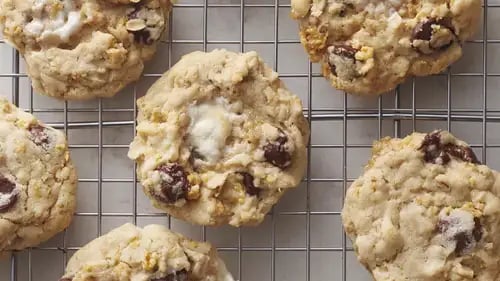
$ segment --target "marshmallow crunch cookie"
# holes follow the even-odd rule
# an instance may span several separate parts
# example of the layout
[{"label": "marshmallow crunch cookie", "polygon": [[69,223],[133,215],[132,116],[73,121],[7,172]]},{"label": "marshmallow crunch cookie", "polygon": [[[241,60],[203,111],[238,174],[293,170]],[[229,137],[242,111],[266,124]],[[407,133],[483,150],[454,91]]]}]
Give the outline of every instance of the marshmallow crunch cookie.
[{"label": "marshmallow crunch cookie", "polygon": [[300,183],[306,166],[306,146],[309,135],[308,125],[302,113],[302,104],[299,98],[289,92],[279,79],[277,74],[268,67],[255,52],[239,54],[223,50],[216,50],[209,53],[195,52],[185,56],[151,87],[146,95],[138,100],[137,135],[130,146],[129,157],[138,163],[138,176],[147,194],[155,206],[176,217],[198,224],[209,225],[230,224],[235,226],[260,223],[266,214],[285,192]]},{"label": "marshmallow crunch cookie", "polygon": [[168,0],[16,0],[0,0],[0,23],[5,39],[16,47],[26,60],[27,68],[34,89],[42,94],[62,99],[87,99],[99,97],[111,97],[128,84],[138,79],[144,68],[144,62],[150,59],[155,52],[157,43],[166,27],[169,12],[172,5]]},{"label": "marshmallow crunch cookie", "polygon": [[67,227],[71,221],[75,207],[75,198],[77,177],[74,167],[71,162],[65,135],[61,132],[49,127],[30,114],[22,111],[2,98],[0,102],[0,256],[12,250],[19,250],[36,245],[50,238]]},{"label": "marshmallow crunch cookie", "polygon": [[210,244],[191,240],[160,225],[149,225],[141,229],[131,224],[125,224],[90,242],[72,256],[67,265],[65,275],[58,281],[88,281],[92,280],[105,281],[195,281],[235,281],[227,270],[223,261],[218,257],[215,249]]},{"label": "marshmallow crunch cookie", "polygon": [[429,134],[415,133],[403,139],[393,139],[387,138],[375,143],[373,150],[373,156],[366,167],[363,175],[356,180],[348,190],[342,215],[344,225],[346,232],[353,242],[353,246],[360,262],[367,267],[376,281],[473,280],[479,281],[500,280],[500,268],[498,264],[500,254],[500,178],[497,172],[480,163],[471,148],[464,142],[445,131],[435,131]]},{"label": "marshmallow crunch cookie", "polygon": [[462,45],[473,33],[478,25],[481,8],[480,0],[352,0],[291,0],[292,16],[299,21],[300,29],[300,39],[312,61],[321,63],[323,74],[338,89],[356,94],[371,95],[380,94],[394,88],[408,77],[429,75],[441,72],[449,65],[462,56]]}]

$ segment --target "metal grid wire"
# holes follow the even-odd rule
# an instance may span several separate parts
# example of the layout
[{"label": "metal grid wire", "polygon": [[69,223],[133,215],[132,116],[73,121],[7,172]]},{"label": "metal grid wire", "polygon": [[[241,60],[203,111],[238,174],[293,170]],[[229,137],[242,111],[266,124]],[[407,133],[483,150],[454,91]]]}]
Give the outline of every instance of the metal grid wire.
[{"label": "metal grid wire", "polygon": [[[436,95],[439,102],[429,107],[418,101],[420,94],[433,101],[433,94],[421,94],[420,85],[429,85],[430,78],[412,79],[392,92],[377,98],[358,98],[327,88],[325,95],[335,96],[332,103],[314,102],[322,94],[320,83],[324,83],[318,69],[308,61],[306,68],[296,72],[287,72],[278,62],[291,60],[287,45],[301,48],[298,38],[283,39],[280,35],[282,25],[292,23],[285,19],[290,8],[290,1],[268,0],[228,0],[224,1],[190,0],[176,4],[170,22],[169,38],[160,44],[170,67],[175,61],[175,52],[186,53],[183,49],[200,49],[205,51],[221,46],[230,46],[233,50],[247,51],[259,48],[268,48],[272,67],[281,73],[280,77],[288,84],[296,80],[302,81],[295,91],[305,101],[304,113],[308,118],[312,131],[312,141],[308,149],[309,163],[300,196],[302,201],[300,210],[274,208],[267,220],[271,242],[263,246],[247,246],[243,237],[247,230],[243,228],[232,232],[234,243],[230,246],[217,246],[237,279],[242,281],[263,280],[370,280],[367,274],[354,262],[352,249],[340,226],[340,214],[343,197],[348,186],[361,170],[361,166],[367,159],[372,140],[388,135],[399,137],[417,129],[426,130],[438,127],[459,132],[472,131],[471,144],[485,163],[500,145],[496,137],[487,142],[487,129],[500,121],[500,112],[486,102],[498,90],[487,82],[500,76],[500,72],[488,72],[489,66],[498,69],[496,61],[500,56],[492,55],[488,48],[496,48],[500,40],[488,35],[488,14],[495,14],[500,3],[485,0],[483,22],[479,36],[465,44],[471,49],[465,55],[475,54],[480,60],[474,60],[479,66],[476,70],[456,71],[450,69],[436,76],[443,91]],[[37,95],[31,90],[23,92],[21,84],[27,82],[19,54],[0,40],[0,54],[9,52],[11,70],[0,74],[1,81],[11,83],[11,101],[43,119],[51,114],[58,116],[47,123],[68,133],[72,155],[79,150],[96,150],[97,174],[93,176],[79,175],[80,190],[85,189],[81,185],[90,184],[95,187],[97,196],[89,199],[97,201],[94,211],[77,211],[75,219],[95,218],[96,233],[85,239],[87,241],[109,230],[106,224],[111,217],[142,224],[152,219],[172,226],[174,220],[154,210],[142,211],[138,204],[142,192],[136,180],[135,166],[129,176],[110,178],[105,175],[108,164],[104,157],[107,149],[118,149],[125,154],[132,136],[121,144],[104,142],[107,128],[129,128],[135,133],[133,118],[136,114],[135,99],[146,91],[137,85],[130,86],[129,94],[120,93],[121,99],[129,99],[128,106],[108,106],[111,100],[99,100],[89,106],[73,107],[71,102],[64,102],[60,107],[36,106]],[[55,242],[12,254],[9,261],[0,262],[0,280],[21,281],[49,280],[45,272],[54,270],[53,276],[60,276],[70,255],[85,243],[69,244],[70,234],[65,231]],[[239,13],[239,22],[231,22],[239,31],[239,38],[231,40],[212,39],[209,35],[211,11],[224,13],[228,10]],[[177,13],[183,15],[183,10],[196,11],[201,18],[201,39],[179,39],[172,35],[177,26],[174,20]],[[107,211],[108,200],[102,196],[106,184],[130,185],[132,194],[126,204],[132,204],[131,211]],[[271,24],[272,37],[249,40],[245,35],[247,14],[249,9],[259,9]],[[312,229],[313,221],[319,217],[333,218],[337,223],[333,234],[341,240],[335,245],[325,246],[314,243],[313,237],[319,228]],[[315,174],[313,165],[322,159],[320,155],[325,150],[335,150],[332,173],[327,175]],[[338,202],[333,209],[315,206],[314,197],[318,190],[335,190],[337,196],[330,199]],[[90,129],[97,133],[97,138],[90,143],[80,144],[70,135],[76,129]],[[294,238],[293,231],[283,234],[278,223],[290,217],[292,223],[300,221],[301,235]],[[453,100],[463,81],[470,78],[476,82],[466,90],[470,100],[458,104]],[[361,141],[357,141],[356,127],[362,127],[359,122],[368,122],[375,132]],[[55,258],[60,266],[35,270],[38,261]],[[248,253],[262,253],[265,257],[265,269],[254,259],[250,262]],[[282,235],[301,240],[300,246],[278,242]],[[211,241],[207,234],[213,228],[197,227],[201,239]],[[93,121],[71,117],[86,113],[93,114]],[[161,71],[146,72],[144,78],[156,79]],[[300,254],[295,258],[281,254],[290,252]],[[108,115],[117,115],[115,119],[109,121]],[[432,84],[424,91],[434,91]],[[258,230],[252,230],[253,235],[261,235]],[[80,164],[93,167],[94,162]],[[194,16],[187,19],[200,22]]]}]

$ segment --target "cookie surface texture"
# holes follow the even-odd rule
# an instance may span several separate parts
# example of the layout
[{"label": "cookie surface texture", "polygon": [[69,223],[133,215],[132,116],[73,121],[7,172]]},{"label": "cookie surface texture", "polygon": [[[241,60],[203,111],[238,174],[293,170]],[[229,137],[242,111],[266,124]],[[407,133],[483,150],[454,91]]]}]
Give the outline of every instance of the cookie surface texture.
[{"label": "cookie surface texture", "polygon": [[140,228],[130,224],[125,224],[90,242],[74,254],[67,264],[65,274],[59,281],[88,281],[92,280],[107,281],[125,280],[138,281],[235,281],[227,270],[223,261],[218,257],[215,249],[208,243],[190,240],[160,225],[150,225]]},{"label": "cookie surface texture", "polygon": [[128,84],[138,79],[142,73],[145,61],[149,60],[155,52],[157,43],[166,27],[168,15],[172,5],[168,0],[38,0],[0,0],[0,23],[5,39],[16,47],[26,60],[27,70],[32,82],[33,87],[38,93],[62,99],[87,99],[99,97],[111,97]]},{"label": "cookie surface texture", "polygon": [[240,54],[222,50],[216,50],[209,53],[195,52],[185,56],[150,88],[146,95],[138,100],[137,134],[130,146],[129,157],[138,163],[138,177],[145,191],[155,206],[178,218],[197,224],[208,225],[230,224],[235,226],[259,224],[285,191],[298,185],[302,178],[306,165],[306,147],[309,135],[308,124],[302,113],[302,104],[299,98],[288,91],[278,78],[278,74],[270,69],[255,52]]},{"label": "cookie surface texture", "polygon": [[372,274],[376,281],[475,280],[479,281],[500,280],[500,270],[498,263],[500,255],[500,179],[497,172],[480,163],[471,148],[464,142],[445,131],[435,131],[428,134],[414,133],[403,139],[384,139],[374,144],[372,158],[366,166],[364,174],[355,181],[347,192],[342,216],[345,229],[352,242],[359,260]]},{"label": "cookie surface texture", "polygon": [[380,94],[393,89],[410,76],[423,76],[441,72],[449,65],[462,56],[462,45],[475,31],[480,19],[481,7],[481,0],[440,0],[436,1],[422,0],[411,1],[407,0],[386,1],[360,0],[291,0],[291,16],[299,21],[301,41],[312,61],[321,63],[323,74],[337,89],[356,94],[369,95]]},{"label": "cookie surface texture", "polygon": [[48,239],[64,229],[69,225],[75,208],[76,174],[70,159],[66,139],[63,133],[47,126],[28,113],[23,112],[4,99],[0,97],[0,242],[0,256],[12,250],[19,250],[36,245]]}]

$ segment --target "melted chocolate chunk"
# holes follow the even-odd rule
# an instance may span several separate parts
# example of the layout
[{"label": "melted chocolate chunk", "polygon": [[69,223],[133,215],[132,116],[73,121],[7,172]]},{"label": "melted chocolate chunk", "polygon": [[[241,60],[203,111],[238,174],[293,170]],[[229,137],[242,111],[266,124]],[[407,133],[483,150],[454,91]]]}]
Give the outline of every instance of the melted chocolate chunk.
[{"label": "melted chocolate chunk", "polygon": [[481,223],[479,218],[475,217],[474,220],[474,228],[472,233],[474,238],[476,241],[480,241],[483,235],[483,232]]},{"label": "melted chocolate chunk", "polygon": [[337,45],[334,45],[333,48],[332,52],[333,54],[347,58],[355,59],[355,55],[358,50],[348,45],[341,44]]},{"label": "melted chocolate chunk", "polygon": [[162,175],[163,180],[161,184],[161,195],[157,195],[158,198],[166,203],[174,203],[181,199],[187,199],[187,195],[189,191],[190,185],[187,178],[187,174],[182,166],[178,164],[174,163],[170,163],[163,165],[159,166],[156,170],[158,170]]},{"label": "melted chocolate chunk", "polygon": [[[146,28],[139,30],[134,31],[128,30],[128,32],[132,33],[135,42],[144,44],[149,45],[153,44],[155,40],[151,37],[151,32]],[[134,9],[127,15],[128,19],[138,19],[139,17],[139,12],[143,9],[148,9],[144,7],[143,8],[143,4],[144,3],[140,2],[134,5]],[[143,20],[145,20],[146,21],[147,20],[143,18]]]},{"label": "melted chocolate chunk", "polygon": [[357,75],[355,69],[355,65],[356,63],[355,54],[359,50],[349,45],[343,44],[334,44],[328,48],[329,55],[328,62],[331,71],[333,75],[340,77],[341,76],[346,79],[350,79]]},{"label": "melted chocolate chunk", "polygon": [[480,163],[477,158],[473,151],[470,147],[459,146],[451,144],[447,144],[444,148],[444,151],[450,155],[456,158],[462,159],[464,161],[477,164],[481,164]]},{"label": "melted chocolate chunk", "polygon": [[428,20],[421,22],[416,25],[412,33],[412,40],[423,40],[428,41],[431,39],[432,33],[432,25],[437,23],[433,20]]},{"label": "melted chocolate chunk", "polygon": [[443,165],[447,164],[450,160],[449,156],[442,151],[442,146],[440,140],[440,136],[439,132],[433,132],[433,133],[426,135],[419,149],[424,151],[424,161],[430,163],[438,163]]},{"label": "melted chocolate chunk", "polygon": [[455,253],[460,256],[464,254],[470,247],[470,245],[471,245],[480,241],[482,237],[482,229],[480,221],[478,218],[474,218],[474,222],[475,222],[474,228],[472,232],[472,237],[469,233],[463,232],[458,233],[453,237],[456,241]]},{"label": "melted chocolate chunk", "polygon": [[[428,43],[427,47],[431,50],[437,50],[435,51],[443,50],[447,48],[452,45],[456,37],[452,23],[450,18],[444,18],[440,19],[430,18],[432,19],[427,19],[417,24],[413,30],[411,38],[412,42],[418,40],[427,41]],[[417,50],[422,53],[430,53],[423,46],[413,45]],[[439,36],[437,31],[432,26],[440,26],[438,27],[444,31]]]},{"label": "melted chocolate chunk", "polygon": [[71,281],[74,279],[72,278],[63,278],[59,279],[59,281]]},{"label": "melted chocolate chunk", "polygon": [[460,232],[455,235],[454,237],[455,241],[456,239],[455,254],[460,255],[464,253],[467,248],[471,243],[470,239],[472,238],[464,232]]},{"label": "melted chocolate chunk", "polygon": [[[466,230],[458,232],[450,231],[448,230],[453,229],[460,229],[456,226],[461,224],[462,222],[456,218],[449,217],[440,220],[437,225],[437,231],[443,234],[448,239],[456,241],[454,252],[456,255],[460,256],[464,254],[472,248],[476,243],[480,241],[483,235],[482,225],[479,218],[474,218],[474,227],[471,232]],[[452,233],[453,235],[449,237],[446,236]]]},{"label": "melted chocolate chunk", "polygon": [[0,175],[0,194],[3,195],[7,195],[7,199],[5,200],[0,201],[0,212],[5,212],[9,210],[17,201],[18,197],[17,194],[13,194],[14,191],[16,186],[8,179]]},{"label": "melted chocolate chunk", "polygon": [[286,149],[285,145],[288,141],[288,137],[283,133],[273,142],[268,142],[263,148],[264,152],[264,156],[268,162],[282,169],[287,168],[291,163],[291,157],[290,153]]},{"label": "melted chocolate chunk", "polygon": [[188,272],[184,269],[168,275],[164,277],[159,278],[151,279],[151,281],[189,281],[188,274]]},{"label": "melted chocolate chunk", "polygon": [[138,43],[146,44],[147,45],[151,45],[154,41],[152,37],[151,39],[151,35],[149,31],[150,30],[144,29],[136,31],[128,31],[131,32],[133,34],[134,38],[134,40]]},{"label": "melted chocolate chunk", "polygon": [[243,185],[244,183],[246,193],[252,196],[259,196],[260,192],[260,188],[255,187],[254,183],[253,182],[254,178],[251,174],[244,172],[240,172],[243,178]]},{"label": "melted chocolate chunk", "polygon": [[31,138],[32,140],[35,144],[40,146],[41,145],[48,144],[49,140],[48,134],[46,132],[46,128],[40,125],[34,125],[29,127],[29,131],[31,134]]},{"label": "melted chocolate chunk", "polygon": [[330,70],[333,75],[338,76],[335,64],[329,62]]},{"label": "melted chocolate chunk", "polygon": [[436,131],[426,135],[419,149],[424,152],[424,161],[431,163],[444,165],[448,164],[452,157],[468,162],[476,164],[480,164],[476,156],[470,147],[457,145],[449,143],[447,144],[441,144],[441,139],[439,131]]},{"label": "melted chocolate chunk", "polygon": [[188,160],[191,165],[194,165],[195,161],[195,160],[199,159],[200,160],[205,161],[205,157],[201,154],[195,149],[191,149],[189,158]]}]

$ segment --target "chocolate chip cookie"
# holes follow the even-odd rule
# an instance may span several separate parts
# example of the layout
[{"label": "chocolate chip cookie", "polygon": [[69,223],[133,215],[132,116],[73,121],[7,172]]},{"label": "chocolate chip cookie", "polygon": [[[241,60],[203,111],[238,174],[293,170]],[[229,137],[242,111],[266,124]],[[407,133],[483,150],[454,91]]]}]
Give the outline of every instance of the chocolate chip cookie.
[{"label": "chocolate chip cookie", "polygon": [[109,1],[93,0],[0,0],[0,24],[5,39],[16,47],[26,60],[28,74],[32,80],[33,88],[39,93],[62,99],[86,99],[98,97],[111,97],[128,84],[138,79],[143,71],[144,63],[153,56],[158,41],[167,24],[167,18],[172,5],[170,0],[113,0]]},{"label": "chocolate chip cookie", "polygon": [[147,94],[138,100],[137,134],[130,146],[129,157],[137,162],[138,178],[155,206],[178,218],[197,224],[210,225],[229,224],[235,226],[260,223],[265,215],[286,191],[300,184],[306,165],[306,147],[309,136],[308,124],[302,113],[302,104],[299,98],[288,91],[278,78],[278,74],[270,69],[255,52],[239,54],[223,50],[216,50],[209,53],[195,52],[185,56],[150,88]]},{"label": "chocolate chip cookie", "polygon": [[462,45],[466,39],[470,38],[479,23],[481,0],[417,0],[413,1],[405,0],[388,1],[360,0],[291,0],[292,16],[299,21],[301,41],[312,61],[321,63],[323,75],[338,89],[356,94],[371,95],[380,94],[394,88],[408,77],[429,75],[441,72],[449,65],[462,56]]},{"label": "chocolate chip cookie", "polygon": [[69,261],[64,276],[58,281],[84,281],[97,280],[108,281],[120,280],[143,281],[234,281],[232,275],[228,272],[224,263],[217,255],[216,251],[211,245],[207,243],[190,240],[160,225],[149,225],[141,229],[131,224],[125,224],[92,241],[75,253]]},{"label": "chocolate chip cookie", "polygon": [[500,280],[500,268],[498,264],[500,255],[500,177],[497,172],[480,163],[473,151],[467,144],[445,131],[435,131],[428,134],[415,133],[403,139],[393,139],[387,138],[375,143],[373,149],[373,156],[366,167],[363,175],[357,179],[347,191],[342,217],[344,226],[360,262],[365,265],[376,281],[465,280]]},{"label": "chocolate chip cookie", "polygon": [[63,133],[47,126],[28,113],[23,112],[4,99],[0,97],[0,256],[12,250],[19,250],[36,245],[48,239],[68,226],[71,220],[75,208],[76,176],[75,170],[71,162],[65,137]]}]

